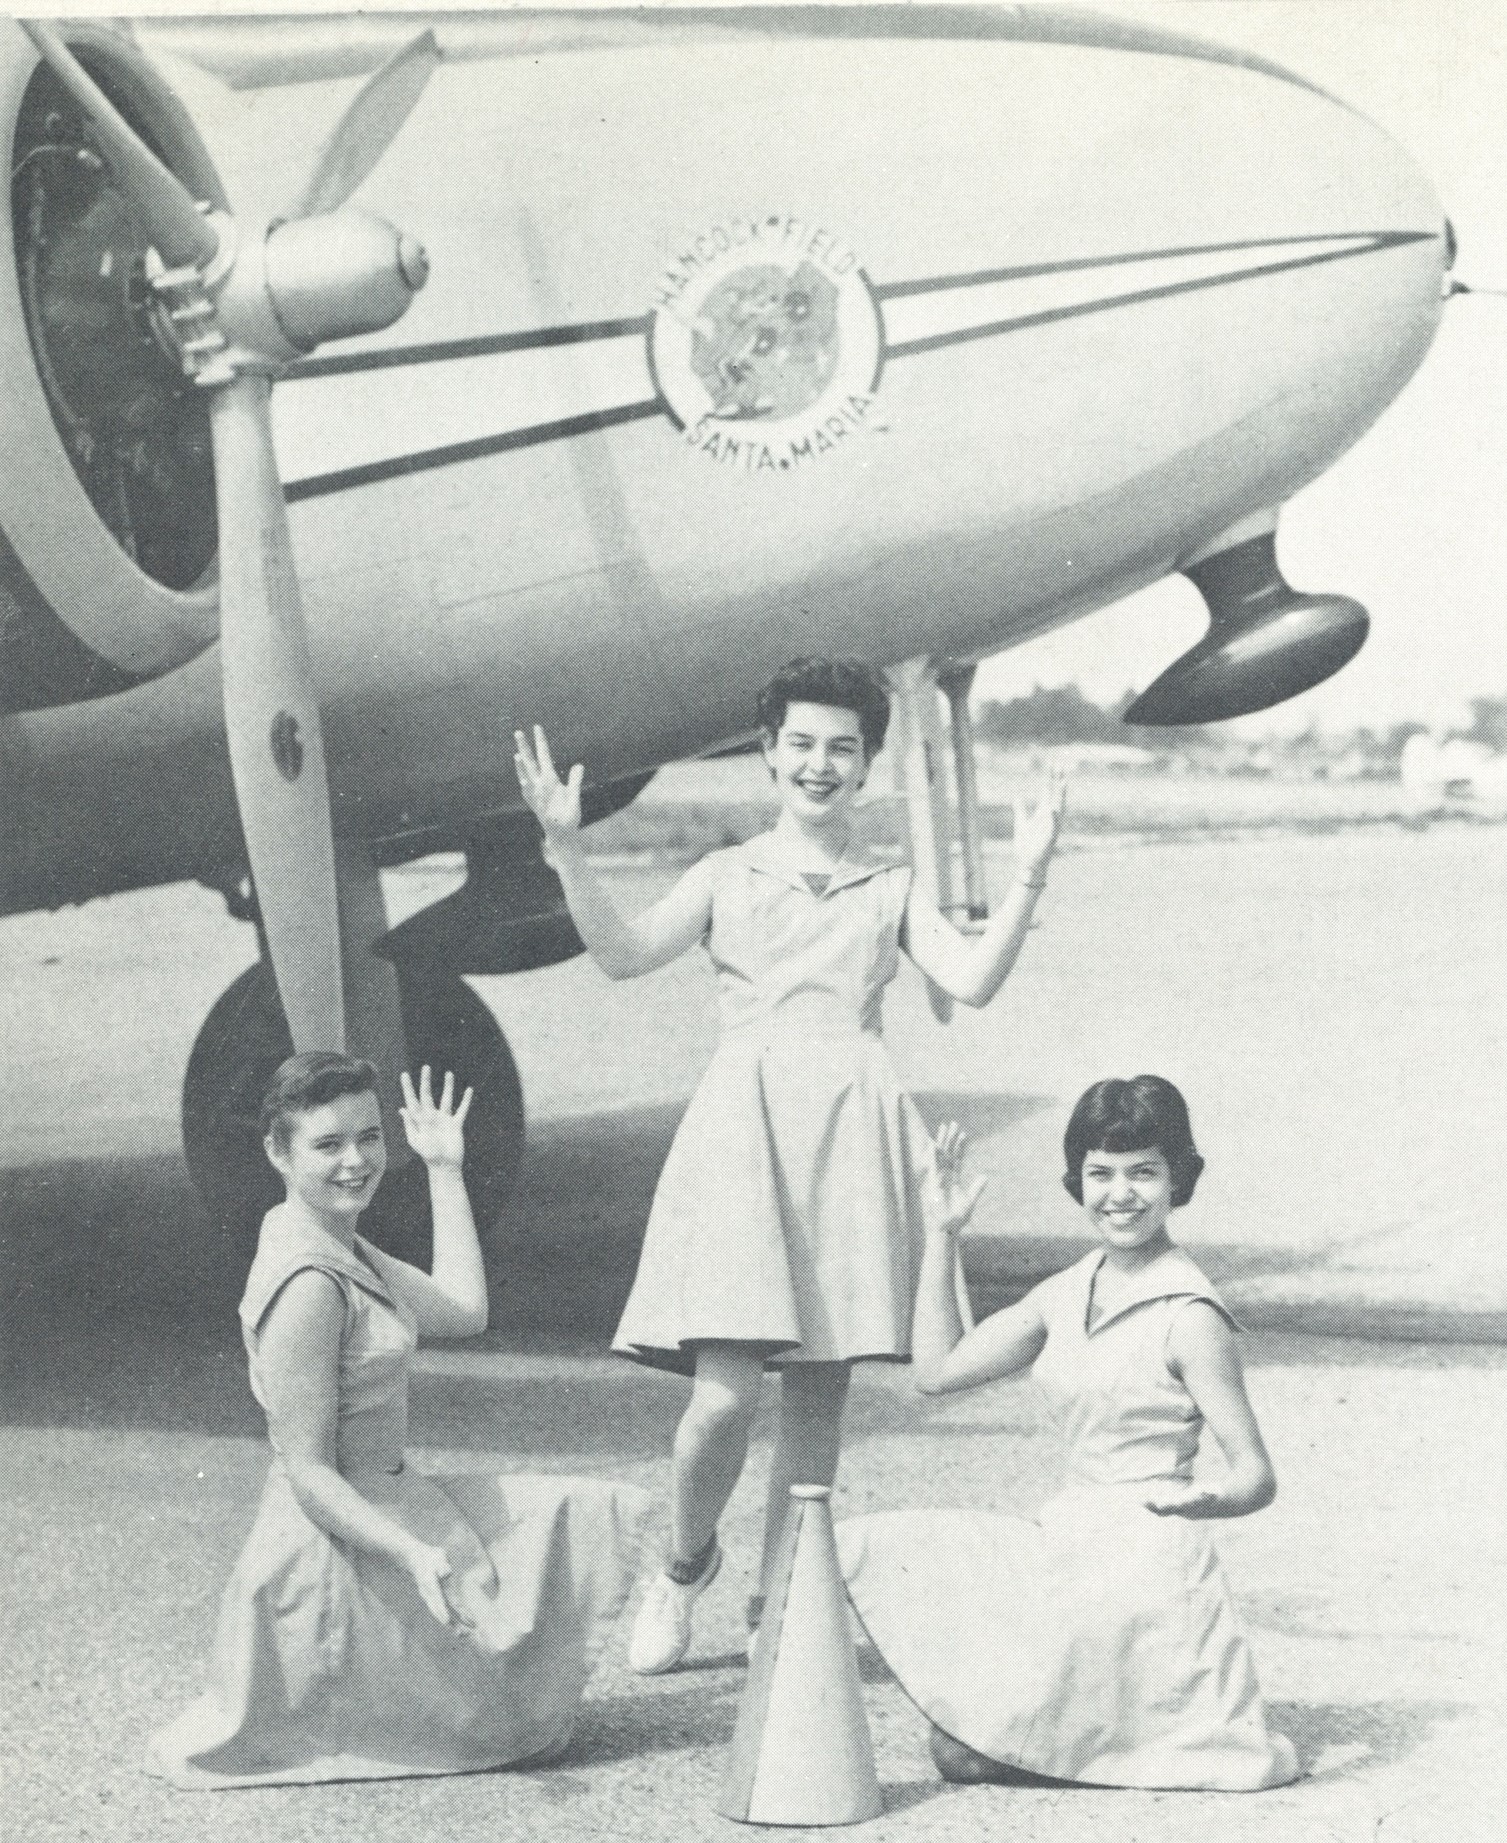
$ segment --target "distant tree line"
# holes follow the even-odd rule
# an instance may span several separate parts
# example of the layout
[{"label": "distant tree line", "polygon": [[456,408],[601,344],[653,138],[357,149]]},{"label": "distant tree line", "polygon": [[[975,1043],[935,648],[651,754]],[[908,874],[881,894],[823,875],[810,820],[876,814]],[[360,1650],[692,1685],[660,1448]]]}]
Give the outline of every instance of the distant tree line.
[{"label": "distant tree line", "polygon": [[1028,695],[1004,701],[986,701],[975,716],[975,731],[980,739],[999,746],[1050,745],[1133,742],[1141,732],[1127,728],[1122,719],[1133,697],[1129,692],[1107,708],[1087,698],[1075,684],[1036,688]]},{"label": "distant tree line", "polygon": [[[1158,753],[1199,756],[1230,751],[1245,754],[1257,748],[1279,756],[1300,757],[1355,752],[1376,763],[1395,765],[1409,737],[1429,727],[1413,720],[1376,728],[1362,727],[1346,735],[1321,734],[1311,729],[1292,735],[1277,735],[1258,744],[1237,740],[1221,725],[1150,729],[1125,724],[1123,717],[1134,697],[1129,691],[1108,706],[1097,704],[1073,684],[1034,688],[1030,694],[1007,701],[985,701],[975,715],[975,731],[982,741],[1001,747],[1109,744],[1146,746]],[[1464,735],[1507,754],[1507,697],[1479,697],[1471,701],[1472,721]]]},{"label": "distant tree line", "polygon": [[1471,701],[1472,723],[1466,734],[1472,740],[1482,742],[1498,753],[1507,753],[1507,696],[1475,698]]}]

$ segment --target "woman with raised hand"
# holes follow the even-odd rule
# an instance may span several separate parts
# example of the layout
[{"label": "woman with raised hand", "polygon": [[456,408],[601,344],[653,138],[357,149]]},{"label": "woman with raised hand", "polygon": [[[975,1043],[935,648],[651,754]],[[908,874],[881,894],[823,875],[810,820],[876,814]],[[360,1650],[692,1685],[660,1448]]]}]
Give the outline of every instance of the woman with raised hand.
[{"label": "woman with raised hand", "polygon": [[408,1367],[419,1336],[473,1337],[487,1326],[487,1286],[461,1165],[470,1089],[457,1101],[449,1074],[436,1100],[427,1066],[416,1087],[404,1073],[401,1119],[409,1145],[428,1167],[434,1254],[429,1272],[377,1250],[356,1229],[385,1171],[386,1153],[373,1064],[318,1051],[293,1057],[279,1068],[261,1109],[265,1152],[283,1179],[287,1197],[267,1215],[239,1311],[254,1395],[265,1412],[273,1457],[253,1527],[224,1594],[204,1695],[149,1742],[147,1769],[189,1789],[464,1772],[556,1757],[569,1743],[595,1645],[629,1591],[648,1500],[636,1489],[576,1478],[424,1473],[405,1459]]},{"label": "woman with raised hand", "polygon": [[561,780],[541,729],[515,737],[519,780],[587,951],[614,980],[646,973],[702,944],[716,969],[723,1028],[720,1044],[684,1115],[659,1180],[634,1285],[613,1344],[620,1353],[695,1378],[673,1445],[670,1555],[642,1601],[630,1643],[629,1664],[644,1674],[673,1669],[689,1647],[693,1604],[722,1563],[716,1527],[741,1472],[767,1366],[781,1375],[780,1426],[768,1492],[760,1586],[747,1615],[756,1627],[792,1483],[832,1484],[838,1459],[841,1414],[854,1361],[906,1358],[921,1242],[920,1185],[932,1157],[929,1133],[899,1082],[880,1038],[881,1000],[903,950],[938,987],[975,1007],[991,1000],[1020,953],[1057,839],[1064,789],[1056,782],[1039,802],[1017,806],[1014,884],[980,935],[960,934],[913,881],[909,868],[865,856],[852,843],[854,807],[888,723],[888,697],[876,673],[855,662],[802,659],[787,665],[761,692],[757,715],[781,813],[771,832],[703,858],[659,901],[634,918],[621,916],[580,846],[580,765]]},{"label": "woman with raised hand", "polygon": [[969,1219],[983,1181],[962,1182],[963,1135],[952,1125],[938,1133],[937,1191],[915,1304],[915,1381],[930,1395],[969,1389],[1029,1370],[1066,1450],[1064,1487],[1031,1519],[966,1508],[905,1507],[840,1522],[836,1536],[851,1601],[884,1660],[931,1724],[932,1753],[942,1777],[955,1782],[1019,1784],[1023,1777],[1142,1788],[1252,1791],[1289,1782],[1298,1772],[1292,1744],[1268,1726],[1250,1649],[1208,1530],[1211,1521],[1249,1516],[1273,1501],[1276,1477],[1244,1385],[1235,1324],[1217,1292],[1168,1232],[1171,1213],[1190,1202],[1202,1168],[1182,1094],[1161,1076],[1097,1081],[1079,1100],[1066,1127],[1064,1182],[1094,1243],[1084,1258],[1034,1287],[1023,1299],[965,1330],[951,1285],[957,1235]]}]

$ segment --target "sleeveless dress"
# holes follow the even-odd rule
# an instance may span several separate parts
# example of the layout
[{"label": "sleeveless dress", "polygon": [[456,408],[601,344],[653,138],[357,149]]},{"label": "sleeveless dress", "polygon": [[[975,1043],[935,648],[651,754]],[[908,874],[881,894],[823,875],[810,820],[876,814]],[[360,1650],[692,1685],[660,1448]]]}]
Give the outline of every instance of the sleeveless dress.
[{"label": "sleeveless dress", "polygon": [[844,858],[821,889],[787,864],[772,833],[715,854],[711,918],[704,944],[716,972],[722,1032],[718,1048],[683,1116],[657,1186],[637,1273],[613,1348],[646,1363],[690,1373],[698,1340],[725,1340],[763,1344],[772,1363],[907,1357],[920,1242],[919,1184],[933,1157],[928,1130],[900,1084],[880,1038],[882,990],[897,973],[900,931],[910,886],[910,869]]},{"label": "sleeveless dress", "polygon": [[[146,1769],[188,1789],[461,1772],[493,1768],[559,1752],[569,1740],[596,1645],[630,1589],[648,1499],[632,1488],[563,1477],[421,1474],[404,1462],[408,1367],[416,1342],[414,1319],[367,1260],[316,1228],[289,1222],[281,1206],[268,1214],[240,1310],[253,1394],[267,1407],[258,1340],[267,1312],[289,1278],[310,1267],[333,1277],[345,1299],[340,1349],[337,1467],[361,1494],[426,1542],[445,1546],[451,1561],[450,1593],[476,1627],[469,1635],[442,1628],[426,1610],[411,1577],[393,1563],[327,1535],[299,1508],[272,1433],[273,1457],[256,1518],[223,1597],[203,1696],[148,1742]],[[495,1566],[500,1588],[489,1594],[476,1576],[485,1555]]]},{"label": "sleeveless dress", "polygon": [[1198,1298],[1229,1314],[1194,1263],[1175,1248],[1147,1265],[1134,1296],[1086,1329],[1091,1287],[1104,1255],[1097,1251],[1037,1288],[1047,1338],[1033,1374],[1068,1445],[1066,1486],[1035,1521],[970,1511],[906,1511],[854,1518],[837,1526],[839,1552],[852,1603],[874,1643],[907,1693],[936,1726],[986,1757],[1053,1778],[1116,1786],[1247,1791],[1287,1783],[1298,1773],[1291,1743],[1268,1729],[1252,1659],[1206,1522],[1154,1515],[1141,1502],[1150,1483],[1189,1479],[1203,1419],[1164,1357],[1176,1313]]}]

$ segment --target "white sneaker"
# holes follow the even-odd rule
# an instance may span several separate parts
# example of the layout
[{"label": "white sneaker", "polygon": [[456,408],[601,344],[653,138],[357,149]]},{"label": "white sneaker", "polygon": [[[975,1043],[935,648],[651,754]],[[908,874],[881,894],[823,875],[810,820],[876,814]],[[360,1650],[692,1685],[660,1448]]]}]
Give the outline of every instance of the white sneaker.
[{"label": "white sneaker", "polygon": [[697,1597],[713,1581],[722,1563],[721,1545],[716,1545],[702,1575],[688,1584],[678,1583],[663,1571],[651,1582],[634,1622],[628,1652],[629,1668],[640,1674],[657,1674],[670,1670],[681,1661],[690,1644],[693,1605]]}]

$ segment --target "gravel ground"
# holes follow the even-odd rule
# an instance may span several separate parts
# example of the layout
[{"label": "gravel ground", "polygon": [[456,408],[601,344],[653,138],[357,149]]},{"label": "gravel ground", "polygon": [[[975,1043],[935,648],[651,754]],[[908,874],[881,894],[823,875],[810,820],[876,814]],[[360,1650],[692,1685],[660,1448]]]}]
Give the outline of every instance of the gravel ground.
[{"label": "gravel ground", "polygon": [[[1507,1419],[1507,1346],[1482,1340],[1507,1312],[1507,1260],[1474,1123],[1507,1117],[1500,974],[1507,832],[1450,827],[1178,845],[1099,842],[1063,857],[1025,959],[996,1007],[939,1029],[913,979],[896,984],[889,1027],[896,1057],[930,1117],[963,1117],[990,1177],[970,1262],[983,1294],[1004,1294],[1078,1252],[1075,1221],[1057,1186],[1055,1150],[1070,1100],[1095,1075],[1157,1067],[1185,1085],[1211,1170],[1181,1230],[1247,1319],[1252,1392],[1282,1478],[1277,1505],[1221,1537],[1267,1693],[1307,1769],[1296,1786],[1251,1797],[943,1788],[931,1774],[920,1720],[871,1654],[861,1660],[887,1810],[872,1837],[1423,1842],[1495,1837],[1507,1743],[1507,1513],[1499,1429]],[[248,938],[203,890],[178,889],[5,923],[0,938],[0,1026],[8,1046],[0,1112],[0,1249],[4,1300],[5,1786],[0,1805],[7,1840],[277,1839],[277,1843],[737,1835],[712,1813],[743,1676],[740,1613],[755,1555],[767,1426],[729,1515],[727,1578],[708,1599],[689,1671],[641,1683],[609,1655],[570,1755],[547,1772],[205,1796],[170,1793],[136,1770],[143,1736],[196,1690],[217,1597],[254,1505],[266,1459],[234,1323],[238,1265],[199,1217],[177,1153],[176,1089],[198,1019],[248,955]],[[494,1238],[495,1326],[481,1346],[426,1352],[415,1391],[415,1441],[450,1464],[592,1471],[659,1485],[684,1386],[601,1355],[630,1276],[649,1189],[713,1031],[706,976],[689,961],[634,986],[611,986],[582,964],[483,987],[513,1039],[531,1096],[531,1158],[512,1211]],[[903,1372],[872,1367],[856,1382],[836,1511],[929,1501],[1029,1509],[1051,1489],[1054,1462],[1025,1392],[1009,1385],[937,1407],[920,1402]],[[393,880],[396,907],[412,906],[447,874],[431,866]],[[650,895],[666,872],[620,873],[625,901]]]},{"label": "gravel ground", "polygon": [[[1306,1776],[1294,1786],[1254,1796],[944,1788],[931,1773],[920,1719],[871,1651],[860,1655],[886,1813],[864,1833],[878,1839],[1077,1838],[1462,1843],[1498,1836],[1498,1792],[1507,1758],[1507,1669],[1501,1584],[1507,1564],[1501,1476],[1484,1463],[1483,1436],[1507,1417],[1507,1353],[1499,1348],[1370,1343],[1258,1334],[1250,1351],[1252,1393],[1283,1477],[1277,1505],[1220,1537],[1275,1719],[1296,1741]],[[738,1834],[713,1813],[743,1678],[741,1608],[755,1561],[767,1428],[725,1525],[731,1566],[706,1601],[689,1669],[649,1682],[630,1677],[616,1648],[603,1667],[569,1756],[548,1771],[442,1780],[196,1795],[171,1792],[136,1770],[144,1733],[195,1693],[218,1594],[252,1509],[265,1460],[255,1436],[205,1430],[193,1393],[172,1430],[11,1428],[4,1436],[4,1534],[11,1565],[4,1693],[10,1754],[5,1833],[17,1843],[66,1838],[175,1843],[213,1834],[225,1843],[407,1843],[411,1839],[674,1838]],[[510,1469],[576,1469],[658,1484],[681,1385],[593,1355],[436,1354],[414,1392],[420,1456],[479,1467],[488,1448]],[[837,1513],[904,1503],[969,1503],[1027,1510],[1049,1490],[1053,1461],[1020,1387],[1005,1385],[940,1409],[922,1405],[900,1372],[871,1369],[855,1387]]]}]

